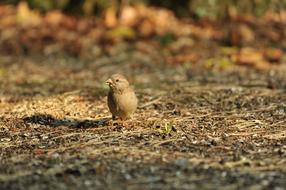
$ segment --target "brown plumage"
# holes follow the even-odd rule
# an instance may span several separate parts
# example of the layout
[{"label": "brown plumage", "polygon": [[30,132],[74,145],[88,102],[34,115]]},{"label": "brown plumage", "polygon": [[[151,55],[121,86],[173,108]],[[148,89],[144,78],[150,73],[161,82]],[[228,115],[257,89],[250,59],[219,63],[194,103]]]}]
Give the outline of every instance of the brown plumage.
[{"label": "brown plumage", "polygon": [[135,111],[137,107],[138,102],[135,94],[133,90],[130,86],[128,81],[127,80],[123,75],[119,74],[113,74],[106,82],[110,88],[107,98],[107,101],[109,109],[112,114],[112,119],[118,118],[122,120],[124,120],[130,117]]}]

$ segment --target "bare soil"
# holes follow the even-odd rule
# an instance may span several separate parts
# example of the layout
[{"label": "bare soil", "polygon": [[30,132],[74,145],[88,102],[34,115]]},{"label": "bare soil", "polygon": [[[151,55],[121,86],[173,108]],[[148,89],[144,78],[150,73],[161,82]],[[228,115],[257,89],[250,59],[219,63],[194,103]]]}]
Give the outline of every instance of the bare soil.
[{"label": "bare soil", "polygon": [[[18,57],[0,56],[0,65],[1,92],[0,101],[0,189],[210,189],[270,189],[281,190],[286,188],[286,86],[285,65],[275,66],[267,71],[259,71],[245,67],[232,66],[224,70],[214,69],[202,69],[196,64],[184,64],[175,66],[155,63],[149,58],[137,52],[123,53],[119,51],[91,61],[84,61],[66,56],[32,57]],[[104,82],[110,74],[123,72],[133,84],[141,105],[132,119],[125,122],[112,121],[106,105],[106,96],[108,89]]]}]

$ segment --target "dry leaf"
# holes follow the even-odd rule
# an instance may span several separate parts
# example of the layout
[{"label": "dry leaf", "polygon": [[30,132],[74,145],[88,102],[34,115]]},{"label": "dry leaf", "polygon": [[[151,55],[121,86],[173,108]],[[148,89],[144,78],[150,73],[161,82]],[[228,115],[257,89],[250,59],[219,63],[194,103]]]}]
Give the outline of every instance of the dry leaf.
[{"label": "dry leaf", "polygon": [[114,7],[111,7],[107,9],[105,13],[104,20],[105,26],[109,27],[110,28],[114,27],[118,24],[117,23],[116,11]]},{"label": "dry leaf", "polygon": [[242,48],[241,51],[236,54],[232,55],[231,59],[232,61],[238,63],[236,64],[252,66],[258,69],[265,70],[269,68],[270,64],[264,57],[263,52],[257,50],[252,48]]},{"label": "dry leaf", "polygon": [[154,23],[149,20],[148,21],[147,19],[143,21],[142,24],[139,25],[139,34],[144,37],[150,36],[150,35],[154,34],[155,30],[154,29],[154,25],[155,27]]},{"label": "dry leaf", "polygon": [[125,6],[125,8],[124,6],[121,12],[120,19],[120,24],[125,25],[123,26],[133,27],[137,25],[140,19],[138,12],[134,7],[129,6]]},{"label": "dry leaf", "polygon": [[45,18],[45,20],[48,24],[53,25],[60,25],[64,19],[64,14],[63,16],[62,12],[58,11],[52,11],[48,12]]},{"label": "dry leaf", "polygon": [[282,58],[283,54],[283,51],[281,49],[273,48],[268,48],[270,49],[266,49],[264,53],[267,60],[270,60],[268,61],[279,63]]},{"label": "dry leaf", "polygon": [[23,24],[21,25],[31,26],[29,25],[35,26],[40,24],[41,23],[41,19],[40,15],[37,11],[33,11],[29,9],[27,2],[21,2],[18,4],[17,11],[17,19],[18,23]]}]

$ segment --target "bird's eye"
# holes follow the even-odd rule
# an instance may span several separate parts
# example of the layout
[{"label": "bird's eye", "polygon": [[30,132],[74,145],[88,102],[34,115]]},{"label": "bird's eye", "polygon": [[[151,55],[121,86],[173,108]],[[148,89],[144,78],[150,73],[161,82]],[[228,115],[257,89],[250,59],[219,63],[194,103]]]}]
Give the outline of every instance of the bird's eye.
[{"label": "bird's eye", "polygon": [[116,82],[119,82],[119,79],[117,79]]}]

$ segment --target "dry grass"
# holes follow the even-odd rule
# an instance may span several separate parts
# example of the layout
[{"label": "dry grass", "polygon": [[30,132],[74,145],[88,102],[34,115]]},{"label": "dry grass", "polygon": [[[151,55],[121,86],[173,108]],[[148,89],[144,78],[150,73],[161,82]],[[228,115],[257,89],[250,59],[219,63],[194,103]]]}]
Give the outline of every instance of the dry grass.
[{"label": "dry grass", "polygon": [[[18,189],[22,186],[30,189],[45,188],[43,187],[62,189],[69,187],[93,189],[93,187],[117,189],[138,189],[175,188],[186,189],[207,188],[218,186],[227,189],[234,189],[257,185],[258,189],[280,187],[285,187],[286,165],[285,153],[286,149],[286,101],[285,88],[267,89],[267,74],[253,71],[250,79],[247,71],[241,68],[237,76],[226,72],[225,76],[214,73],[208,74],[197,73],[192,77],[182,69],[164,69],[160,66],[145,63],[117,65],[112,64],[104,66],[96,63],[84,64],[80,66],[76,64],[32,59],[13,60],[8,59],[2,62],[0,112],[0,142],[1,156],[0,183],[3,188]],[[140,102],[140,106],[133,119],[125,122],[125,127],[119,123],[111,121],[106,105],[106,88],[102,82],[113,70],[124,71],[135,85]],[[148,67],[150,72],[139,72]],[[262,82],[256,87],[256,80]],[[235,77],[243,79],[238,81]]]}]

